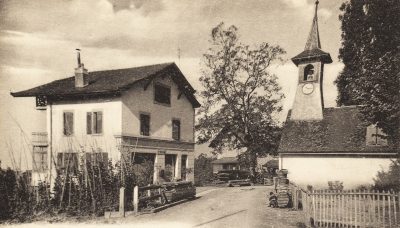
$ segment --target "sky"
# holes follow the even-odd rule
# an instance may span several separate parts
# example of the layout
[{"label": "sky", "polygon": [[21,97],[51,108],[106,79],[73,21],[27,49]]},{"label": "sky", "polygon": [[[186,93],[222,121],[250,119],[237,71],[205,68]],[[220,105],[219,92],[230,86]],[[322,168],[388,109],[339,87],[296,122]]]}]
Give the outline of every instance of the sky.
[{"label": "sky", "polygon": [[[286,50],[285,63],[275,64],[269,69],[278,76],[281,87],[286,97],[282,102],[284,109],[279,119],[284,120],[293,102],[297,81],[297,67],[289,60],[304,49],[314,13],[314,0],[198,0],[194,1],[182,0],[54,0],[9,0],[0,2],[0,158],[3,167],[11,166],[8,148],[12,147],[14,151],[30,149],[23,147],[24,136],[36,131],[44,131],[44,124],[41,120],[42,112],[35,110],[34,98],[13,98],[9,93],[26,89],[61,78],[72,76],[76,65],[76,48],[82,49],[81,56],[86,68],[90,71],[123,68],[175,61],[195,89],[202,90],[198,80],[200,76],[202,56],[209,46],[211,29],[221,23],[238,26],[241,42],[254,45],[264,42],[280,46]],[[339,10],[342,0],[321,0],[319,6],[319,27],[322,49],[332,55],[333,63],[325,67],[324,95],[326,108],[335,106],[337,91],[333,82],[344,65],[337,58],[341,39]],[[25,152],[15,159],[23,166],[29,166],[27,159],[31,154]],[[196,153],[208,152],[207,144],[196,147]],[[178,47],[180,51],[180,59],[178,59]]]}]

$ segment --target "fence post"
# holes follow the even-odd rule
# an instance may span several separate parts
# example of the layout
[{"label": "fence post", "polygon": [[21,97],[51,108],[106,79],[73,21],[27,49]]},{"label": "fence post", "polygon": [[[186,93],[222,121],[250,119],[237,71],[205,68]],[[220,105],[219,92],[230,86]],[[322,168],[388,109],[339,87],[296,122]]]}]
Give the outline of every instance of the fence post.
[{"label": "fence post", "polygon": [[386,225],[386,212],[385,214],[386,208],[386,192],[384,189],[383,194],[383,201],[382,199],[383,205],[383,216],[382,214],[383,222],[383,227],[387,226]]},{"label": "fence post", "polygon": [[139,199],[138,188],[140,187],[136,186],[134,187],[133,196],[133,202],[134,210],[135,214],[138,214],[138,212]]},{"label": "fence post", "polygon": [[[399,219],[398,223],[400,223],[400,191],[398,194],[398,201],[399,215]],[[396,220],[396,222],[397,222],[397,221]]]},{"label": "fence post", "polygon": [[378,207],[378,219],[377,217],[378,222],[378,226],[380,226],[381,222],[381,195],[379,190],[377,191],[378,193],[377,203]]},{"label": "fence post", "polygon": [[314,224],[310,224],[314,226],[316,221],[316,202],[315,191],[314,189],[311,191],[312,195],[312,200],[313,214],[312,213]]},{"label": "fence post", "polygon": [[397,225],[397,216],[396,201],[396,194],[392,189],[392,197],[393,209],[394,221],[394,225]]},{"label": "fence post", "polygon": [[119,197],[120,195],[119,200],[119,212],[122,217],[125,217],[125,189],[126,188],[122,187],[120,189]]}]

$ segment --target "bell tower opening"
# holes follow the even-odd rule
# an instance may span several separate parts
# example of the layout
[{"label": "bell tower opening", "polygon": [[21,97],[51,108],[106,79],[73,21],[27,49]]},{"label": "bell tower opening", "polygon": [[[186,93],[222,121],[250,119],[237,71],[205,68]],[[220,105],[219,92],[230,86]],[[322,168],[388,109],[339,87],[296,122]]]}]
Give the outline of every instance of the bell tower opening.
[{"label": "bell tower opening", "polygon": [[304,71],[303,80],[306,81],[313,81],[314,79],[314,66],[310,64],[309,64],[305,67]]}]

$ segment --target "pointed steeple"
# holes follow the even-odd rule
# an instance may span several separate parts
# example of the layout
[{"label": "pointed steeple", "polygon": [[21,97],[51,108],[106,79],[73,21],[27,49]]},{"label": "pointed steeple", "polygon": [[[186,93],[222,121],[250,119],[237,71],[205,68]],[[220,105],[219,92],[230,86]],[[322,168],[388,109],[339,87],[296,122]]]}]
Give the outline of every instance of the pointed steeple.
[{"label": "pointed steeple", "polygon": [[315,60],[320,61],[324,63],[332,63],[332,60],[329,53],[325,52],[321,50],[321,44],[319,35],[318,22],[318,16],[317,14],[319,1],[317,0],[315,3],[315,11],[311,29],[305,47],[304,51],[292,58],[292,61],[297,65],[301,63],[302,62],[313,61]]},{"label": "pointed steeple", "polygon": [[321,49],[318,26],[318,18],[317,14],[319,1],[317,0],[315,3],[315,11],[314,18],[312,24],[311,30],[309,34],[305,48],[305,50],[309,50],[316,49],[316,48]]}]

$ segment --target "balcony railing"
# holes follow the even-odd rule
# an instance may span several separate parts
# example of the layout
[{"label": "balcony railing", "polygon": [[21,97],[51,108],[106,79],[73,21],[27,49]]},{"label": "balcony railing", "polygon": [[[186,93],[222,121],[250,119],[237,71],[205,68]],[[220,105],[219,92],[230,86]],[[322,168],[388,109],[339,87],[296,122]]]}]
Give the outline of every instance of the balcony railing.
[{"label": "balcony railing", "polygon": [[32,132],[32,144],[35,146],[47,146],[48,144],[48,136],[47,132]]}]

